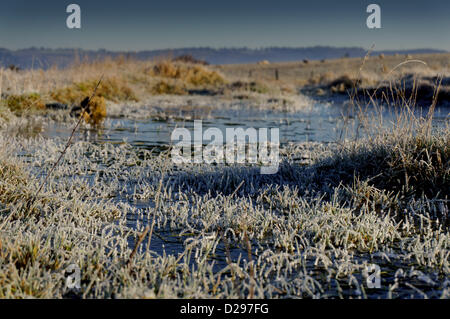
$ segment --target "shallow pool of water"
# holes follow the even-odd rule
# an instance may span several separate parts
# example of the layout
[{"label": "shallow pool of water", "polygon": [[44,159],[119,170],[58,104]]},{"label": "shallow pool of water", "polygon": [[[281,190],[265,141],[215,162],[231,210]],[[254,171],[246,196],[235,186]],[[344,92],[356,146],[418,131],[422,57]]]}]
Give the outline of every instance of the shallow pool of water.
[{"label": "shallow pool of water", "polygon": [[[193,118],[202,120],[203,131],[212,127],[219,128],[225,137],[225,128],[279,128],[280,136],[280,141],[282,145],[289,142],[332,142],[364,135],[364,131],[361,127],[362,123],[355,112],[350,111],[348,107],[340,103],[317,103],[309,110],[294,112],[285,112],[270,110],[257,110],[249,108],[244,108],[240,110],[212,109],[206,113],[201,110],[171,110],[167,119],[162,120],[158,118],[134,119],[122,117],[108,118],[101,129],[79,129],[78,138],[101,143],[105,142],[116,143],[126,142],[135,146],[150,149],[166,148],[171,142],[171,132],[178,127],[185,127],[192,132],[194,124]],[[53,123],[45,128],[43,135],[49,137],[68,137],[71,132],[67,129],[67,125]],[[448,125],[450,118],[450,108],[443,107],[435,110],[433,120],[434,128]],[[382,113],[384,125],[388,126],[397,121],[396,115],[391,111],[386,110]],[[370,120],[379,117],[380,113],[369,109],[364,115]],[[414,113],[417,117],[426,116],[428,111],[416,109]]]}]

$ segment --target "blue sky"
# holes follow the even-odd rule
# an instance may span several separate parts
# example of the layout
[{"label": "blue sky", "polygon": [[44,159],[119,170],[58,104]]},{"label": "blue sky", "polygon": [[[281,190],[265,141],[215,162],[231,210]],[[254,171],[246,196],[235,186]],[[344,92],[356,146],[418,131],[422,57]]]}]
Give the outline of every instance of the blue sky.
[{"label": "blue sky", "polygon": [[[72,48],[122,50],[143,50],[200,46],[223,47],[247,47],[284,46],[297,47],[318,45],[370,47],[373,42],[378,49],[435,48],[450,50],[450,1],[436,0],[385,1],[329,0],[303,1],[229,0],[225,1],[209,0],[130,0],[124,1],[74,0],[68,1],[60,0],[22,1],[0,0],[0,46],[12,49],[31,47]],[[82,12],[82,30],[69,30],[65,23],[67,17],[66,6],[71,3],[80,4]],[[381,6],[382,30],[371,30],[366,27],[366,6],[374,2]]]}]

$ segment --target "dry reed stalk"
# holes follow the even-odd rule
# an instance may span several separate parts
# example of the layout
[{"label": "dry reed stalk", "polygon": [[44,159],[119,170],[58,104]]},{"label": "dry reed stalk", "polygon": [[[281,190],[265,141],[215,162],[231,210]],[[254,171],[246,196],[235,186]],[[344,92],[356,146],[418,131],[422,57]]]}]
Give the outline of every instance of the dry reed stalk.
[{"label": "dry reed stalk", "polygon": [[245,180],[242,180],[241,182],[236,188],[231,195],[231,197],[233,197],[245,182]]},{"label": "dry reed stalk", "polygon": [[426,128],[427,130],[426,135],[429,137],[431,135],[432,121],[433,116],[436,105],[438,100],[438,96],[442,83],[442,75],[438,78],[437,82],[436,87],[433,94],[433,101],[428,112],[426,122]]},{"label": "dry reed stalk", "polygon": [[[356,83],[357,80],[353,81],[353,90],[349,95],[351,105],[355,106],[356,105],[358,109],[358,120],[362,123],[362,127],[366,128],[366,130],[370,129],[371,125],[369,126],[370,120],[366,114],[365,114],[370,104],[374,106],[375,110],[378,114],[379,126],[382,127],[382,121],[383,117],[382,110],[382,106],[377,102],[376,95],[381,86],[388,78],[395,71],[402,66],[411,63],[416,63],[428,66],[426,62],[417,59],[415,60],[407,60],[398,64],[387,73],[383,77],[371,94],[366,91],[370,103],[362,103],[357,92]],[[390,79],[389,81],[390,93],[390,97],[386,95],[382,91],[382,100],[384,99],[389,106],[391,100],[395,103],[400,103],[399,98],[401,99],[403,105],[405,105],[409,116],[415,120],[415,116],[410,106],[416,100],[416,96],[412,97],[407,101],[401,89],[396,86],[394,88]],[[359,71],[359,75],[360,75],[368,56],[370,50],[364,59]],[[437,99],[433,98],[433,104],[437,103]],[[339,137],[342,138],[344,127]],[[360,126],[358,125],[357,135],[358,135]],[[431,113],[433,108],[434,111],[434,106],[430,108]],[[343,125],[346,126],[347,122]],[[355,136],[356,139],[359,136]],[[436,91],[435,94],[437,96]]]},{"label": "dry reed stalk", "polygon": [[72,142],[72,140],[77,130],[81,123],[84,118],[84,115],[91,99],[95,96],[97,89],[102,81],[103,75],[102,75],[92,93],[90,97],[88,97],[81,102],[82,112],[80,117],[72,131],[70,136],[63,150],[57,160],[53,165],[38,189],[36,193],[25,207],[28,209],[34,202],[37,198],[46,183],[47,183],[48,179],[60,162],[67,151]]},{"label": "dry reed stalk", "polygon": [[130,255],[128,260],[126,264],[128,266],[130,266],[133,259],[139,247],[146,236],[150,229],[150,226],[146,226],[146,227],[143,232],[139,237],[131,254]]},{"label": "dry reed stalk", "polygon": [[[147,252],[148,254],[151,244],[153,231],[155,224],[155,216],[153,216],[151,225],[149,238],[147,244]],[[157,210],[159,209],[160,197],[160,192],[161,192],[163,176],[162,176],[159,183],[158,190],[156,196],[156,201],[155,210]]]}]

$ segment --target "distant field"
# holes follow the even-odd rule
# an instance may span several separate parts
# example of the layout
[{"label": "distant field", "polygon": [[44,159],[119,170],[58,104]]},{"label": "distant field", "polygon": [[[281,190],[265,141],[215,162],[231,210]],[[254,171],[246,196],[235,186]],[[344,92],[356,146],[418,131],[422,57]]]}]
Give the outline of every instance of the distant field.
[{"label": "distant field", "polygon": [[397,65],[408,60],[420,60],[425,62],[428,66],[418,63],[409,63],[404,66],[399,68],[396,73],[406,72],[418,72],[425,75],[433,75],[437,73],[448,75],[450,71],[450,53],[443,54],[402,55],[390,56],[370,56],[363,65],[364,58],[345,58],[329,60],[315,61],[298,61],[278,63],[260,64],[237,64],[216,66],[228,79],[235,80],[260,80],[272,82],[276,81],[275,71],[278,70],[279,83],[288,84],[299,86],[319,84],[321,82],[331,81],[345,74],[355,78],[358,74],[362,66],[362,75],[374,80],[382,79],[386,75]]}]

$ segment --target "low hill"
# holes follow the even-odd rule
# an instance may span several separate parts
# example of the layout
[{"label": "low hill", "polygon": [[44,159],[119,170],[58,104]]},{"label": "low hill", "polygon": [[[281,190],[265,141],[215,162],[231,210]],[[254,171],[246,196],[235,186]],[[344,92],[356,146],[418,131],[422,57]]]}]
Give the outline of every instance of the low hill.
[{"label": "low hill", "polygon": [[[119,57],[117,56],[131,57],[140,60],[171,56],[176,57],[182,55],[191,55],[197,59],[206,61],[211,64],[228,64],[255,63],[259,61],[266,60],[273,62],[282,62],[304,60],[312,60],[331,59],[345,57],[361,57],[366,54],[366,50],[358,47],[335,47],[318,46],[314,47],[270,47],[257,49],[241,48],[211,48],[207,47],[193,48],[188,48],[141,51],[136,52],[132,51],[109,51],[101,49],[96,51],[77,49],[62,49],[32,48],[16,50],[11,50],[0,47],[0,66],[7,67],[13,65],[22,69],[37,68],[41,68],[46,69],[52,66],[65,67],[77,60],[89,59],[88,60],[102,59],[106,57]],[[374,56],[382,53],[386,55],[404,54],[442,53],[446,51],[431,49],[414,49],[416,50],[380,51],[371,52]]]}]

